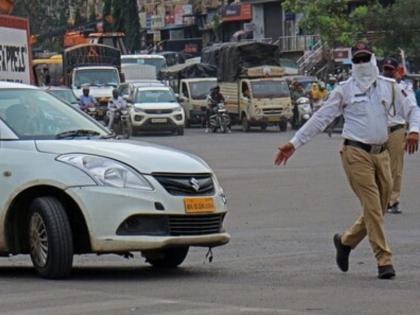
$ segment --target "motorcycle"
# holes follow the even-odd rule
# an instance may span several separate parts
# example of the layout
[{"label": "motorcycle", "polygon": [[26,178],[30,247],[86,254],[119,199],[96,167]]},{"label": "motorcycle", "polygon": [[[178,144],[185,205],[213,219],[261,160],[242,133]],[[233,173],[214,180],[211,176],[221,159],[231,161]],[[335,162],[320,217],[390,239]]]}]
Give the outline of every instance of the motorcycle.
[{"label": "motorcycle", "polygon": [[210,115],[209,120],[209,126],[214,134],[215,133],[216,133],[219,128],[222,133],[224,133],[229,132],[230,128],[231,120],[229,114],[228,114],[226,109],[224,103],[218,103],[213,109],[213,113]]},{"label": "motorcycle", "polygon": [[83,110],[85,113],[94,119],[96,119],[97,115],[97,111],[95,106],[94,105],[90,105],[86,107]]},{"label": "motorcycle", "polygon": [[313,113],[309,98],[305,97],[301,97],[296,100],[296,104],[298,111],[298,119],[295,127],[298,128],[302,126],[309,120]]},{"label": "motorcycle", "polygon": [[[130,117],[128,109],[113,109],[114,119],[111,128],[117,135],[120,135],[127,139],[130,137],[132,128],[131,127]],[[107,114],[107,119],[105,120],[109,121],[109,115],[111,114]]]}]

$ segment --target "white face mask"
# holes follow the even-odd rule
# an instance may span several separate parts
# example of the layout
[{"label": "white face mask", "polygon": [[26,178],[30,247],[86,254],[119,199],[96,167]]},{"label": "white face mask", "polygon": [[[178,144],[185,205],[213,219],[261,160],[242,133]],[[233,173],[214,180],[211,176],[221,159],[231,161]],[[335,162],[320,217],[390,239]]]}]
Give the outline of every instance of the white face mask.
[{"label": "white face mask", "polygon": [[376,58],[374,54],[372,54],[370,62],[357,64],[352,63],[352,75],[357,82],[360,88],[365,91],[376,81],[379,75],[379,70],[377,66]]}]

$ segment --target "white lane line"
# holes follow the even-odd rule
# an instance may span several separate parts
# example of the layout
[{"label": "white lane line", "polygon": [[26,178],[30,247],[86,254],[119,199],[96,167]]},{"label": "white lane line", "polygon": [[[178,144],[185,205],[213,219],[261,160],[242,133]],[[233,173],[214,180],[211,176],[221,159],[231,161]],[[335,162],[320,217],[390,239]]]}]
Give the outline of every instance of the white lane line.
[{"label": "white lane line", "polygon": [[1,315],[37,315],[41,314],[46,315],[60,315],[81,314],[85,314],[89,312],[100,311],[123,310],[127,312],[134,308],[136,309],[148,306],[167,304],[178,304],[174,301],[146,298],[148,299],[130,300],[114,300],[68,305],[55,306],[32,309],[17,310],[13,311],[0,312]]}]

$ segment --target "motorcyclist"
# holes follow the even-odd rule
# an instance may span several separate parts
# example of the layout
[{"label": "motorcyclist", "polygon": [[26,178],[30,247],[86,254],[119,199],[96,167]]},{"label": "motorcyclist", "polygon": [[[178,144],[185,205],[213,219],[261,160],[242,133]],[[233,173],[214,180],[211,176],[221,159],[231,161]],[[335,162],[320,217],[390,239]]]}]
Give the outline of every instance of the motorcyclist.
[{"label": "motorcyclist", "polygon": [[216,108],[217,107],[219,103],[223,103],[225,102],[225,98],[224,97],[220,91],[220,88],[221,87],[217,86],[210,90],[210,94],[207,98],[208,102],[208,106],[206,112],[206,132],[208,132],[209,123],[210,117],[214,112],[214,108]]},{"label": "motorcyclist", "polygon": [[93,96],[89,95],[90,89],[89,91],[89,87],[85,86],[82,90],[83,94],[80,96],[79,101],[79,105],[80,109],[84,111],[88,108],[97,106],[98,104],[96,100]]},{"label": "motorcyclist", "polygon": [[304,90],[302,84],[295,80],[291,84],[290,88],[292,101],[293,105],[293,113],[292,124],[293,128],[297,128],[299,124],[299,111],[298,107],[297,102],[298,99],[305,96]]},{"label": "motorcyclist", "polygon": [[119,91],[117,89],[113,89],[112,93],[112,97],[110,101],[108,103],[108,110],[107,114],[109,119],[108,126],[109,130],[110,129],[112,128],[115,116],[115,112],[118,110],[126,109],[127,105],[124,99],[119,95]]}]

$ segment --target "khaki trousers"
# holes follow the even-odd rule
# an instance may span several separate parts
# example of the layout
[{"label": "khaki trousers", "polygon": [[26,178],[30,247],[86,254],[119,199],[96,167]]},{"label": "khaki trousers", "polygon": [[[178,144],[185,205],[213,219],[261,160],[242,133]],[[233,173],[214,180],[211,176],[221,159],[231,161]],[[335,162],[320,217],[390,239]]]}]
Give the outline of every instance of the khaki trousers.
[{"label": "khaki trousers", "polygon": [[363,212],[353,225],[342,235],[342,243],[354,249],[367,235],[377,261],[379,266],[389,265],[392,264],[392,253],[385,238],[384,225],[384,217],[390,197],[392,188],[392,180],[389,155],[387,150],[378,154],[371,154],[361,149],[350,146],[344,146],[341,154],[343,167],[351,187],[359,199],[363,208]]},{"label": "khaki trousers", "polygon": [[406,131],[404,127],[395,131],[389,134],[389,138],[386,144],[390,157],[391,165],[391,170],[393,181],[393,187],[389,204],[391,207],[395,204],[400,202],[400,196],[402,176],[404,160],[404,151],[406,135]]}]

